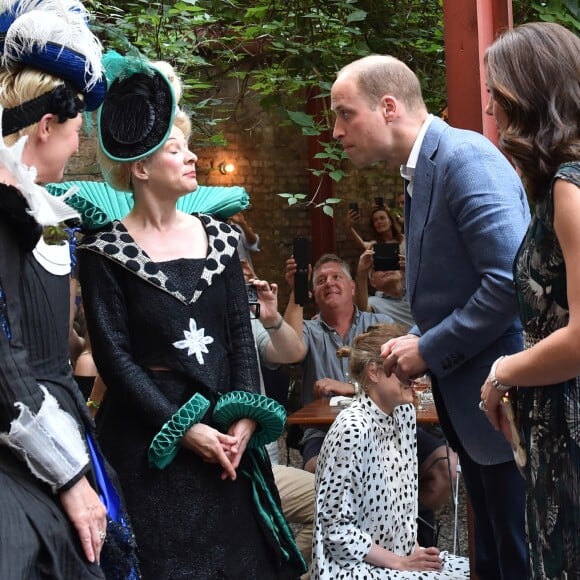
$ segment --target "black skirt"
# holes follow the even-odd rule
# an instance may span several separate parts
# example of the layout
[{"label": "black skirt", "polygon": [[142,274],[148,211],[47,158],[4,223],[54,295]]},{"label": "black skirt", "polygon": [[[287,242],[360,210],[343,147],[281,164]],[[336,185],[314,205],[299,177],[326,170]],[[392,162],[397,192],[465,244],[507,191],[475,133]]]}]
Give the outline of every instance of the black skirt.
[{"label": "black skirt", "polygon": [[[250,467],[245,456],[237,472],[239,477],[234,481],[220,479],[222,466],[206,463],[194,453],[182,448],[171,464],[162,470],[148,466],[147,449],[156,431],[137,419],[110,388],[97,418],[101,448],[119,476],[137,542],[138,556],[144,580],[208,580],[212,579],[253,580],[279,580],[283,578],[295,578],[299,575],[289,563],[282,563],[269,535],[258,515],[251,480],[241,472]],[[183,379],[176,372],[152,373],[160,391],[174,395],[184,388]]]}]

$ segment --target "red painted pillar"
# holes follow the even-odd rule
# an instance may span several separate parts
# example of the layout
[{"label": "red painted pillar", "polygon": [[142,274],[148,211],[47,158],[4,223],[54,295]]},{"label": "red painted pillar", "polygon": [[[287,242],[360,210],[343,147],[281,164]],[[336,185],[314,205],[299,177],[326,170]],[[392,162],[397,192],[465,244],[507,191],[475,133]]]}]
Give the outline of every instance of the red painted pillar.
[{"label": "red painted pillar", "polygon": [[444,32],[449,122],[452,126],[470,129],[480,132],[497,143],[497,132],[493,119],[484,112],[487,99],[483,61],[485,50],[492,42],[499,32],[513,25],[513,17],[511,0],[443,0],[444,20]]},{"label": "red painted pillar", "polygon": [[[313,264],[323,253],[335,253],[335,238],[334,219],[323,213],[322,208],[311,207],[311,251]],[[321,203],[325,199],[333,197],[333,180],[326,174],[319,177],[311,174],[309,178],[309,199],[314,198],[315,204]],[[333,139],[331,131],[326,131],[318,136],[312,136],[308,138],[308,158],[309,168],[322,169],[324,160],[315,158],[316,154],[323,151],[318,141],[329,142]],[[323,116],[325,104],[324,99],[316,98],[316,94],[310,94],[306,106],[307,113],[313,116],[316,120],[320,120]]]}]

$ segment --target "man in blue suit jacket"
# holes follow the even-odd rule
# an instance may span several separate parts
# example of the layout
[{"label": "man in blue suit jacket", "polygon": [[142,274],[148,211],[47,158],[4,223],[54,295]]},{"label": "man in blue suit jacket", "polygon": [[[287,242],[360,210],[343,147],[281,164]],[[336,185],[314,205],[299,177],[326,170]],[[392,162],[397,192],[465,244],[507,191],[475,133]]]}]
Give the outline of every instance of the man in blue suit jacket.
[{"label": "man in blue suit jacket", "polygon": [[385,371],[395,372],[403,382],[429,371],[441,425],[447,438],[459,455],[466,486],[474,512],[476,572],[481,580],[517,580],[527,578],[528,571],[524,524],[524,481],[517,470],[510,447],[501,433],[494,430],[478,407],[481,385],[485,380],[491,364],[498,356],[522,350],[522,339],[512,279],[512,262],[529,222],[529,210],[521,182],[510,164],[494,145],[478,133],[452,128],[427,112],[416,75],[402,62],[390,56],[373,55],[354,62],[340,71],[332,88],[332,107],[336,114],[334,133],[355,166],[362,167],[380,161],[400,169],[406,186],[405,209],[407,295],[416,325],[408,335],[384,344]]}]

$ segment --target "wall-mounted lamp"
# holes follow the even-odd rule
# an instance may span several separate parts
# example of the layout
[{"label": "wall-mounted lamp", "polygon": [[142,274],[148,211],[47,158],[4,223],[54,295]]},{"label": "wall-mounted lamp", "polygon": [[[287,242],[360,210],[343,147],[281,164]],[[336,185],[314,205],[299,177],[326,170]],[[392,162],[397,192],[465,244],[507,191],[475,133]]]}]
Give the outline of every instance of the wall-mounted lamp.
[{"label": "wall-mounted lamp", "polygon": [[235,171],[235,166],[231,163],[227,163],[223,162],[219,164],[218,168],[220,172],[224,175],[231,173]]}]

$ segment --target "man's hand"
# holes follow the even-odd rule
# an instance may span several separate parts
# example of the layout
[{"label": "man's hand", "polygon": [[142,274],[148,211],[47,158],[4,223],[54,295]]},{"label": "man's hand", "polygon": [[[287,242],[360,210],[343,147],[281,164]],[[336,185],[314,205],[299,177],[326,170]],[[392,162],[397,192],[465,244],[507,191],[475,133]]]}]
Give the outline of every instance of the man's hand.
[{"label": "man's hand", "polygon": [[364,251],[360,256],[357,270],[357,274],[368,275],[368,272],[373,268],[373,263],[374,249],[371,248]]},{"label": "man's hand", "polygon": [[278,302],[277,298],[278,286],[273,283],[271,284],[267,281],[255,279],[250,279],[249,283],[253,284],[257,291],[258,298],[260,305],[260,320],[265,327],[269,327],[273,326],[279,321]]},{"label": "man's hand", "polygon": [[315,381],[313,388],[314,396],[318,398],[330,397],[334,395],[349,396],[354,396],[354,388],[352,384],[339,381],[329,378],[323,378]]},{"label": "man's hand", "polygon": [[410,384],[411,380],[425,373],[427,369],[427,365],[419,351],[419,337],[412,334],[408,334],[404,336],[390,340],[381,347],[381,356],[384,360],[384,370],[386,375],[389,376],[393,373],[405,384]]},{"label": "man's hand", "polygon": [[295,260],[292,256],[286,261],[286,265],[285,278],[287,283],[291,291],[295,290],[294,289],[294,280],[297,269],[297,265]]}]

